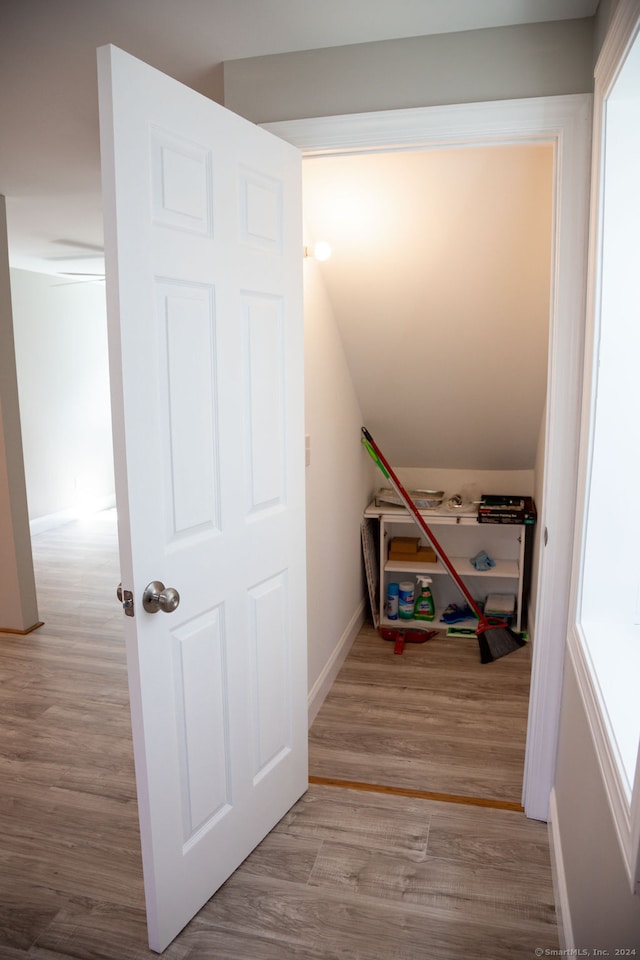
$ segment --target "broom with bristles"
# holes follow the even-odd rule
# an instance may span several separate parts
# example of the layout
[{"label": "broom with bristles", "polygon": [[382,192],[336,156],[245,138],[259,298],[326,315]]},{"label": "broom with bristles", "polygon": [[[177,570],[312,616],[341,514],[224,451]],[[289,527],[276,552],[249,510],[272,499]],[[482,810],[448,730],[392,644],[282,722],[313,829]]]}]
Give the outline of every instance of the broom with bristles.
[{"label": "broom with bristles", "polygon": [[476,631],[479,644],[481,662],[486,663],[497,659],[523,646],[526,642],[512,630],[507,622],[499,618],[487,617],[477,604],[408,493],[404,488],[367,429],[362,427],[362,441],[370,456],[393,487],[404,505],[409,511],[416,522],[426,535],[478,620]]}]

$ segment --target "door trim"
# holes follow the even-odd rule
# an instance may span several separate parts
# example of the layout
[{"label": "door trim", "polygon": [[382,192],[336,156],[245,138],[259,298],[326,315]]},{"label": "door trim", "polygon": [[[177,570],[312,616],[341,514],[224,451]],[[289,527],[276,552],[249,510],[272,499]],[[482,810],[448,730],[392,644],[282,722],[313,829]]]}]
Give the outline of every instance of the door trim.
[{"label": "door trim", "polygon": [[547,545],[539,549],[537,568],[536,620],[522,804],[528,817],[547,821],[554,776],[568,621],[579,446],[585,313],[592,103],[591,94],[430,107],[276,122],[261,126],[297,146],[305,157],[379,151],[546,142],[554,147],[554,203],[545,455],[538,532],[548,531]]}]

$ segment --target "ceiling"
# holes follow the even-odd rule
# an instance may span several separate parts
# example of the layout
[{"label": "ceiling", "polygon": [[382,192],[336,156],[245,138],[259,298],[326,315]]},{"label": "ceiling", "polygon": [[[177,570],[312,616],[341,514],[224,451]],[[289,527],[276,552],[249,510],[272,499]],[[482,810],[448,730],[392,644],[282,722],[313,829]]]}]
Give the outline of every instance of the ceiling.
[{"label": "ceiling", "polygon": [[11,266],[48,273],[101,270],[102,232],[95,53],[97,46],[112,43],[206,95],[222,101],[222,62],[228,60],[309,49],[516,24],[593,16],[598,0],[324,0],[319,4],[306,0],[42,0],[3,0],[0,13],[0,191],[7,199],[10,256]]},{"label": "ceiling", "polygon": [[[384,446],[386,456],[396,465],[445,466],[450,469],[525,470],[534,465],[546,395],[552,232],[553,148],[550,144],[504,144],[461,149],[417,150],[308,159],[303,165],[303,204],[309,239],[329,238],[334,252],[330,259],[318,266],[340,334],[355,391],[366,423]],[[305,272],[314,268],[313,262],[305,262]]]}]

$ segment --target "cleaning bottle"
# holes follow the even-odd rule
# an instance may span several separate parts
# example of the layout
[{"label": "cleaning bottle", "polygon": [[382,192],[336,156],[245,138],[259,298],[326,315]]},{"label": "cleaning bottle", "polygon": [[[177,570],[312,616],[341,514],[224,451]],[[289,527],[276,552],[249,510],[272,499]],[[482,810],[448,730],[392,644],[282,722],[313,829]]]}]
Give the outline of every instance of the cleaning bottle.
[{"label": "cleaning bottle", "polygon": [[412,620],[415,603],[415,584],[411,581],[399,582],[399,590],[398,609],[399,619],[404,620]]},{"label": "cleaning bottle", "polygon": [[398,620],[399,589],[399,584],[395,582],[388,583],[388,586],[386,608],[386,615],[389,620]]},{"label": "cleaning bottle", "polygon": [[414,609],[413,617],[418,620],[433,621],[435,617],[435,608],[430,586],[432,582],[431,578],[426,576],[417,576],[418,588]]}]

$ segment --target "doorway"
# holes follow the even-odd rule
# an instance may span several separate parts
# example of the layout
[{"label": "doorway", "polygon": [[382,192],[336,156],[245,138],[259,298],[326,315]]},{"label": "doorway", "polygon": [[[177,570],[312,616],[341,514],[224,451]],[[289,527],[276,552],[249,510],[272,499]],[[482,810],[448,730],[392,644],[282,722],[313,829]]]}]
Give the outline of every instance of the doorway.
[{"label": "doorway", "polygon": [[[384,152],[307,158],[303,165],[303,208],[307,241],[328,240],[334,250],[330,260],[314,266],[322,280],[341,339],[363,418],[411,488],[446,489],[448,496],[470,487],[485,493],[511,492],[533,496],[544,462],[539,436],[544,433],[548,359],[554,153],[548,142]],[[520,802],[530,663],[522,663],[517,680],[511,665],[492,669],[503,676],[503,697],[519,701],[511,714],[511,729],[497,709],[500,688],[487,684],[489,671],[476,675],[473,644],[457,659],[452,649],[406,648],[404,660],[411,660],[409,687],[401,697],[397,688],[403,667],[381,652],[381,671],[376,672],[377,653],[371,650],[371,703],[357,663],[376,643],[376,634],[358,638],[345,666],[365,730],[349,747],[342,741],[332,772],[331,724],[323,707],[312,729],[311,769],[345,779],[351,769],[376,770],[359,756],[370,741],[372,756],[386,756],[386,768],[392,769],[395,749],[389,731],[398,730],[410,688],[418,704],[421,690],[426,700],[394,744],[415,742],[416,758],[398,769],[393,781],[454,794],[478,791],[500,795],[483,774],[456,773],[456,757],[471,746],[488,715],[493,715],[492,751],[480,765],[493,762],[496,778],[503,781],[503,796]],[[437,770],[437,740],[448,728],[449,782]],[[433,668],[445,669],[451,696],[444,702],[429,685]],[[377,736],[375,724],[385,713],[385,684],[390,701],[398,697],[395,715],[385,719]],[[333,687],[331,716],[339,725],[341,702]],[[444,729],[422,730],[425,709]],[[467,717],[467,744],[459,722],[449,722],[457,714]],[[318,298],[317,279],[306,292]],[[476,751],[484,752],[489,743],[477,740]],[[497,759],[503,742],[504,771]]]},{"label": "doorway", "polygon": [[305,157],[432,146],[527,142],[551,143],[554,153],[553,265],[550,322],[549,373],[544,435],[546,455],[540,490],[536,490],[542,546],[534,558],[534,585],[536,625],[523,800],[529,818],[548,820],[550,793],[554,778],[556,746],[566,640],[572,553],[582,373],[592,97],[586,94],[526,100],[485,103],[271,123],[264,127],[300,147]]}]

